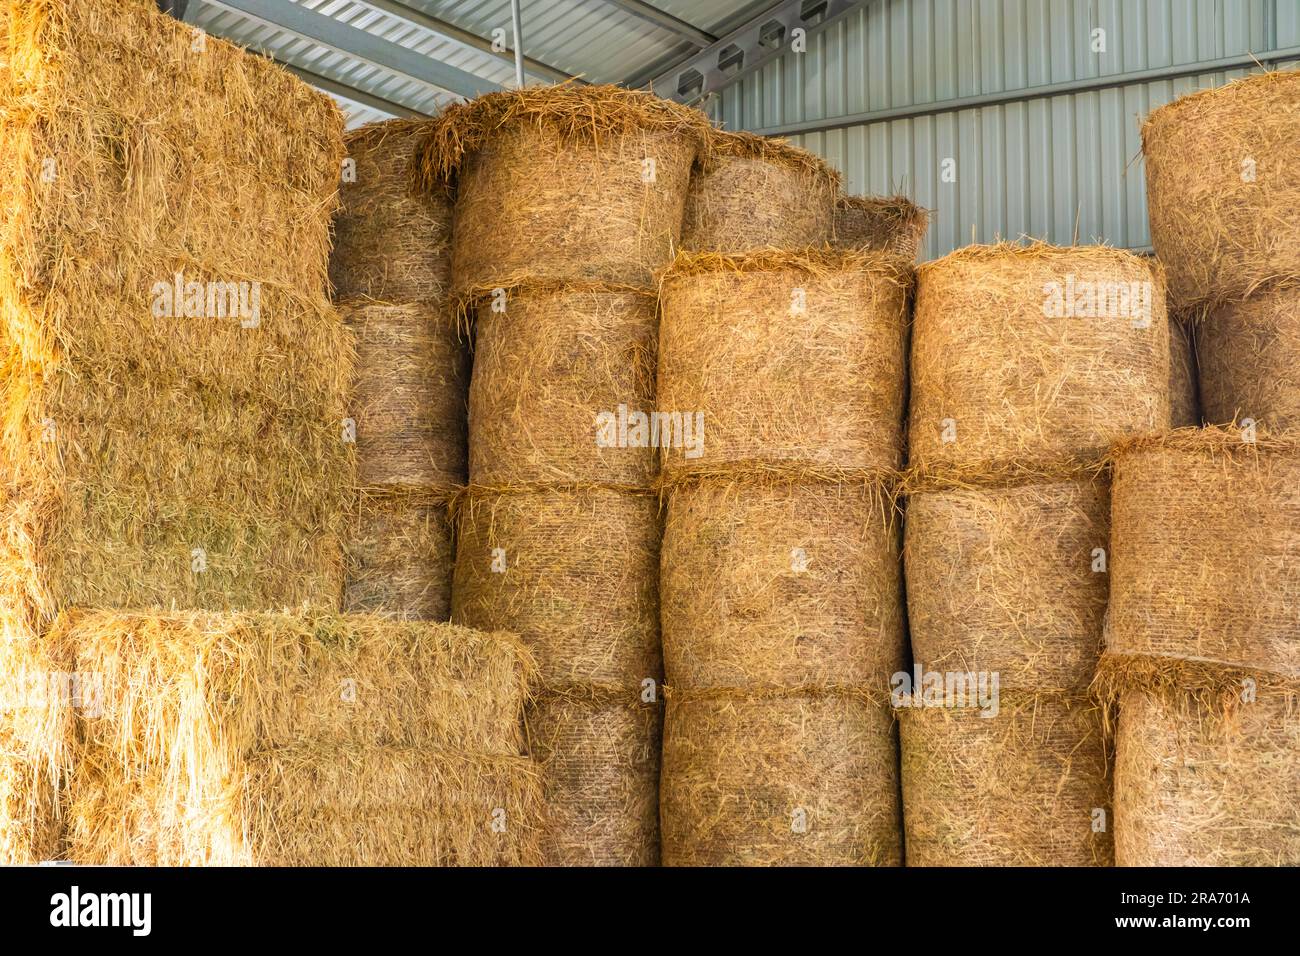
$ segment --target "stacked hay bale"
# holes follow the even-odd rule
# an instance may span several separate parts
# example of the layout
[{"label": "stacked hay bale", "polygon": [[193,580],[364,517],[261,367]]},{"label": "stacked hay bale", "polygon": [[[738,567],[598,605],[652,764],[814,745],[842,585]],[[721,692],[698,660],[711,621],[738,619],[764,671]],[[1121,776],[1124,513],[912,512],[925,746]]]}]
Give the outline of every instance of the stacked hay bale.
[{"label": "stacked hay bale", "polygon": [[711,130],[703,164],[693,174],[686,201],[681,245],[684,250],[739,253],[766,248],[791,249],[825,245],[833,235],[835,204],[842,177],[820,157],[780,140],[751,134]]},{"label": "stacked hay bale", "polygon": [[412,186],[416,153],[427,127],[423,121],[393,120],[362,127],[346,136],[349,166],[345,166],[330,271],[341,313],[356,335],[357,359],[350,411],[355,427],[359,491],[349,539],[344,608],[351,611],[383,611],[417,619],[444,620],[449,616],[453,551],[449,505],[467,477],[465,419],[470,360],[450,297],[451,200],[445,194],[417,192]]},{"label": "stacked hay bale", "polygon": [[901,465],[908,298],[911,278],[907,264],[888,255],[825,250],[797,254],[771,251],[736,256],[682,253],[663,277],[658,402],[660,413],[694,423],[695,439],[665,447],[663,469],[667,513],[662,556],[661,602],[667,696],[661,814],[665,864],[898,864],[901,858],[896,737],[884,687],[903,662],[905,644],[897,532],[888,480]]},{"label": "stacked hay bale", "polygon": [[0,667],[8,706],[1,727],[0,857],[13,862],[59,856],[58,791],[67,768],[68,714],[76,673],[42,637],[67,606],[241,608],[337,605],[341,591],[341,539],[351,468],[350,448],[340,440],[352,345],[326,297],[329,223],[343,151],[341,117],[330,101],[273,65],[209,37],[197,51],[195,33],[143,1],[0,3],[0,133],[11,168],[0,184],[0,406],[5,410],[0,475],[6,518],[0,530]]},{"label": "stacked hay bale", "polygon": [[1300,72],[1290,71],[1250,76],[1221,87],[1184,97],[1152,113],[1142,129],[1153,247],[1168,273],[1171,307],[1194,325],[1202,404],[1209,423],[1252,422],[1274,433],[1300,427],[1300,255],[1294,239],[1300,227],[1300,186],[1295,181],[1292,158],[1300,147]]},{"label": "stacked hay bale", "polygon": [[915,676],[900,695],[904,808],[909,865],[1109,863],[1109,790],[1100,711],[1087,697],[1100,648],[1107,596],[1108,492],[1101,466],[1111,440],[1170,426],[1170,343],[1159,268],[1129,253],[1097,247],[1069,249],[1001,244],[969,247],[919,268],[911,366],[910,457],[904,557]]},{"label": "stacked hay bale", "polygon": [[522,713],[532,666],[518,638],[435,623],[401,622],[373,615],[65,612],[50,637],[75,655],[77,671],[98,677],[77,717],[78,745],[69,791],[70,858],[84,865],[516,865],[537,863],[540,782],[532,762],[522,756]]},{"label": "stacked hay bale", "polygon": [[659,862],[658,803],[661,662],[657,592],[660,521],[654,488],[657,454],[647,427],[653,402],[656,332],[654,272],[666,263],[680,238],[687,185],[708,128],[703,115],[643,93],[598,85],[498,92],[448,110],[432,124],[421,164],[425,189],[455,188],[452,291],[474,321],[475,351],[469,398],[469,487],[459,504],[452,618],[469,626],[518,632],[537,658],[540,691],[528,714],[529,746],[542,765],[549,819],[542,846],[547,863],[649,865]]},{"label": "stacked hay bale", "polygon": [[1300,860],[1300,649],[1295,640],[1295,595],[1300,589],[1300,571],[1294,558],[1300,539],[1300,452],[1293,443],[1264,439],[1245,441],[1238,429],[1208,429],[1131,442],[1117,450],[1114,469],[1112,580],[1106,647],[1097,679],[1107,698],[1118,704],[1115,771],[1116,856],[1120,865],[1296,865]]},{"label": "stacked hay bale", "polygon": [[833,224],[833,244],[840,248],[888,251],[910,261],[916,261],[929,223],[929,213],[901,195],[889,197],[861,196],[839,196],[836,202]]}]

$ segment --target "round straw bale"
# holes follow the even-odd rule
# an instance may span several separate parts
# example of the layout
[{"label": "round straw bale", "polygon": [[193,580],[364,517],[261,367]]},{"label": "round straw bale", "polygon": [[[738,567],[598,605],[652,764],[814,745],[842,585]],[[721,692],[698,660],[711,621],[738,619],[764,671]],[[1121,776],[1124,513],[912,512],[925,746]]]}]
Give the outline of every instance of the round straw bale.
[{"label": "round straw bale", "polygon": [[765,248],[793,249],[826,244],[832,236],[835,200],[842,177],[819,156],[779,140],[748,133],[713,130],[710,135],[703,165],[693,173],[686,199],[681,245],[686,250],[738,253]]},{"label": "round straw bale", "polygon": [[446,499],[440,495],[362,490],[354,525],[348,540],[343,609],[347,612],[387,613],[418,620],[446,620],[450,617],[453,564],[452,528]]},{"label": "round straw bale", "polygon": [[842,248],[890,252],[910,262],[918,257],[928,225],[929,213],[902,195],[890,197],[860,196],[841,196],[837,199],[834,218],[834,245]]},{"label": "round straw bale", "polygon": [[1262,289],[1241,303],[1225,303],[1207,312],[1195,329],[1200,382],[1207,422],[1219,424],[1250,419],[1273,432],[1300,428],[1300,295],[1300,288],[1277,285]]},{"label": "round straw bale", "polygon": [[1236,429],[1188,429],[1130,443],[1117,451],[1113,484],[1111,590],[1107,622],[1107,653],[1206,662],[1259,669],[1293,679],[1300,678],[1300,643],[1296,639],[1296,603],[1300,590],[1300,447],[1264,437],[1246,443]]},{"label": "round straw bale", "polygon": [[1300,149],[1300,72],[1283,71],[1245,77],[1221,87],[1185,96],[1151,113],[1141,129],[1153,247],[1168,272],[1171,302],[1179,309],[1246,298],[1261,284],[1279,278],[1300,278],[1300,246],[1293,240],[1300,231],[1300,184],[1294,174],[1293,161]]},{"label": "round straw bale", "polygon": [[457,623],[488,630],[507,630],[520,635],[536,657],[540,682],[547,686],[588,681],[621,686],[637,685],[645,679],[659,680],[662,672],[658,607],[660,521],[656,496],[590,487],[586,489],[546,489],[504,493],[471,490],[459,503],[457,559],[453,582],[453,618]]},{"label": "round straw bale", "polygon": [[1193,330],[1188,324],[1170,317],[1171,368],[1171,384],[1170,391],[1172,428],[1200,426],[1201,421],[1201,404],[1198,387],[1198,375]]},{"label": "round straw bale", "polygon": [[662,722],[660,705],[640,703],[639,690],[613,693],[544,694],[528,709],[527,726],[530,750],[542,773],[547,817],[540,842],[546,866],[654,866],[660,863],[659,824],[659,780]]},{"label": "round straw bale", "polygon": [[540,87],[495,92],[449,108],[433,121],[420,160],[420,183],[432,191],[454,184],[456,191],[452,276],[454,293],[465,298],[535,278],[608,281],[648,288],[654,272],[668,262],[678,242],[690,172],[710,126],[702,113],[640,91],[605,85]]},{"label": "round straw bale", "polygon": [[1120,695],[1115,762],[1115,839],[1117,863],[1122,866],[1294,866],[1300,863],[1300,704],[1294,685],[1289,692],[1261,690],[1254,702],[1208,703],[1195,695],[1133,687]]},{"label": "round straw bale", "polygon": [[427,133],[427,120],[395,119],[367,125],[346,134],[345,143],[353,166],[345,168],[340,190],[341,207],[334,222],[334,243],[330,261],[330,277],[339,299],[360,296],[396,302],[439,302],[446,294],[450,281],[452,204],[446,194],[419,192],[413,186],[415,150]]},{"label": "round straw bale", "polygon": [[677,430],[662,452],[666,475],[772,469],[830,476],[896,469],[900,465],[910,267],[893,257],[882,254],[809,250],[801,253],[769,251],[737,256],[682,253],[662,279],[658,403],[661,414],[682,414],[683,420],[703,423],[693,443],[680,440]]},{"label": "round straw bale", "polygon": [[604,287],[544,284],[509,290],[502,300],[485,299],[477,310],[474,364],[469,401],[471,482],[486,486],[537,483],[595,482],[648,488],[658,471],[658,455],[648,440],[640,442],[628,425],[647,418],[654,405],[655,350],[658,326],[653,294]]},{"label": "round straw bale", "polygon": [[666,681],[677,690],[726,687],[862,684],[884,688],[890,676],[904,666],[906,639],[903,620],[898,531],[891,503],[879,488],[863,482],[845,484],[708,478],[674,485],[669,492],[662,549],[661,612]]},{"label": "round straw bale", "polygon": [[1013,694],[1000,694],[994,717],[975,707],[907,706],[899,710],[902,762],[902,786],[908,866],[1105,866],[1113,863],[1110,811],[1110,786],[1101,709],[1087,700],[1051,694]]},{"label": "round straw bale", "polygon": [[350,409],[356,425],[358,479],[364,485],[444,489],[466,483],[466,396],[469,378],[468,350],[460,338],[455,319],[438,307],[427,303],[391,304],[354,299],[340,308],[356,336],[357,361]]},{"label": "round straw bale", "polygon": [[912,653],[923,669],[943,672],[998,673],[1002,689],[1083,691],[1088,687],[1100,654],[1108,588],[1105,550],[1108,546],[1109,495],[1104,481],[1075,480],[1010,487],[939,490],[910,495],[907,502],[904,554]]},{"label": "round straw bale", "polygon": [[664,735],[662,799],[664,865],[901,865],[901,842],[896,739],[893,717],[887,704],[873,703],[859,696],[831,693],[774,693],[752,696],[722,692],[669,694]]},{"label": "round straw bale", "polygon": [[983,476],[1016,469],[1056,474],[1068,466],[1101,458],[1113,440],[1136,433],[1167,429],[1170,418],[1170,344],[1162,281],[1157,267],[1131,253],[1098,246],[1059,248],[1040,243],[1025,246],[1003,243],[989,246],[970,246],[918,267],[911,368],[912,380],[909,449],[914,470]]}]

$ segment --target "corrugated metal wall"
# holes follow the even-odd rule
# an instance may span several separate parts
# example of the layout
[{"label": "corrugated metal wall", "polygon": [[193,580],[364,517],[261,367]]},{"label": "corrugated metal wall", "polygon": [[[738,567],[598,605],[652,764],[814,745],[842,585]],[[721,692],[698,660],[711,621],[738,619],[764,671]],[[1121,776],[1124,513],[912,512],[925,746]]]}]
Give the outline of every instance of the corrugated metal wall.
[{"label": "corrugated metal wall", "polygon": [[[806,54],[789,53],[724,91],[711,110],[730,129],[771,130],[798,123],[892,110],[897,113],[876,119],[869,115],[847,128],[791,136],[793,141],[824,156],[844,172],[850,193],[903,192],[936,213],[924,255],[930,258],[971,242],[1029,235],[1060,243],[1100,241],[1140,249],[1150,245],[1138,129],[1141,116],[1178,96],[1243,75],[1248,69],[1213,69],[1183,77],[1156,80],[1131,74],[1300,47],[1300,3],[1295,0],[875,0],[810,38]],[[942,102],[961,98],[1022,96],[1036,86],[1080,82],[1103,87],[951,109]],[[956,182],[940,181],[943,162],[955,160]],[[1092,52],[1097,28],[1104,30],[1105,52]]]}]

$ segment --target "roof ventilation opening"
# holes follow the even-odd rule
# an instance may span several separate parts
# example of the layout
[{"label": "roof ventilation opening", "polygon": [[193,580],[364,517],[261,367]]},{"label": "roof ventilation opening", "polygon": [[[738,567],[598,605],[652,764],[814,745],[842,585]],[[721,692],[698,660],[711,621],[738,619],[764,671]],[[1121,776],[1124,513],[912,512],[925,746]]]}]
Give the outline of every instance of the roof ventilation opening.
[{"label": "roof ventilation opening", "polygon": [[785,34],[785,28],[779,21],[771,20],[760,26],[758,43],[760,48],[767,51],[779,50],[784,42]]},{"label": "roof ventilation opening", "polygon": [[742,70],[744,61],[744,52],[736,44],[730,44],[719,52],[717,64],[720,71],[725,75],[731,75]]},{"label": "roof ventilation opening", "polygon": [[698,70],[689,69],[679,74],[676,93],[680,97],[693,97],[698,95],[703,91],[704,77]]},{"label": "roof ventilation opening", "polygon": [[828,0],[805,0],[800,9],[800,18],[807,24],[815,24],[820,22],[825,18],[828,7]]}]

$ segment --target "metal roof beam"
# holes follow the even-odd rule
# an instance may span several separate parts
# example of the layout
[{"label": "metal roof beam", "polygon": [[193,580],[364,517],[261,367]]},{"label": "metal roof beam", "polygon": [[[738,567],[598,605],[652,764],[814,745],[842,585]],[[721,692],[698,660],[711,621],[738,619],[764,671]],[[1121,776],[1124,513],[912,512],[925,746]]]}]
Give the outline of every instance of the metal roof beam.
[{"label": "metal roof beam", "polygon": [[267,56],[301,79],[314,87],[360,106],[397,117],[426,118],[428,114],[411,108],[395,101],[373,94],[271,56],[263,51],[263,55]]},{"label": "metal roof beam", "polygon": [[1000,106],[1027,101],[1226,71],[1268,65],[1300,58],[1300,46],[1216,59],[1143,69],[1130,72],[1086,77],[1052,84],[1033,86],[902,106],[754,129],[754,133],[767,136],[806,135],[894,120],[909,119],[973,109]]},{"label": "metal roof beam", "polygon": [[[736,82],[789,50],[795,29],[802,29],[809,37],[847,14],[865,5],[870,0],[782,0],[700,51],[653,75],[639,75],[625,84],[636,88],[650,83],[657,94],[680,102],[693,103]],[[696,74],[701,78],[683,92],[682,86]]]},{"label": "metal roof beam", "polygon": [[639,19],[651,23],[675,34],[682,39],[700,48],[707,47],[716,41],[717,37],[643,0],[605,0],[603,1],[619,8]]},{"label": "metal roof beam", "polygon": [[206,4],[236,13],[383,70],[468,98],[502,88],[498,84],[352,26],[294,3],[269,3],[264,0],[205,0]]},{"label": "metal roof beam", "polygon": [[[376,10],[420,27],[465,47],[513,62],[512,52],[494,50],[491,41],[431,15],[399,0],[359,0],[363,4]],[[573,79],[570,73],[525,55],[524,62],[527,72],[534,76],[555,82],[566,82]],[[581,84],[587,81],[577,80]]]}]

